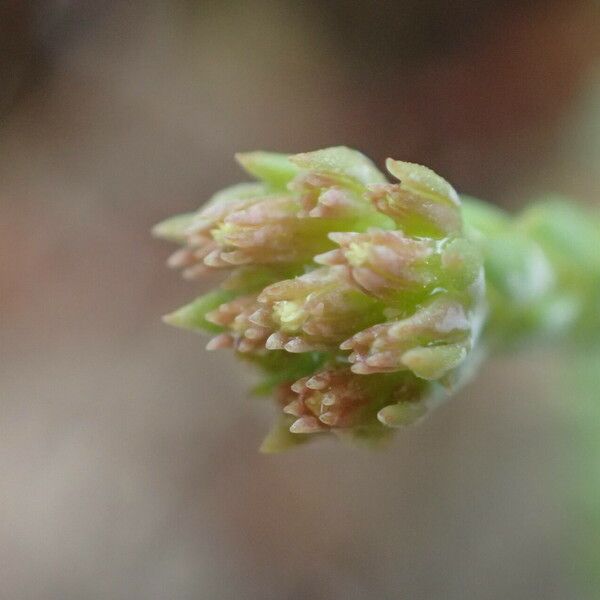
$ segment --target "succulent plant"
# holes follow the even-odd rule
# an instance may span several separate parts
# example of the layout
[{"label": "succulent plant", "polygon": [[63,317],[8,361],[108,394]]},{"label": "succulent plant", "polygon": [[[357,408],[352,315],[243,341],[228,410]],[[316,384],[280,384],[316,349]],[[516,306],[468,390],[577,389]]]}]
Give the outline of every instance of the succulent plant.
[{"label": "succulent plant", "polygon": [[[262,445],[262,450],[275,453],[324,432],[373,442],[387,437],[394,428],[414,423],[466,381],[490,350],[536,336],[575,331],[583,313],[599,321],[589,294],[599,297],[600,259],[589,248],[599,248],[600,229],[569,205],[558,202],[537,205],[516,220],[487,204],[471,199],[461,200],[451,184],[425,166],[388,159],[386,166],[394,181],[390,182],[365,155],[343,146],[294,155],[257,152],[236,155],[239,164],[258,181],[238,184],[216,193],[199,211],[171,218],[154,227],[154,235],[181,245],[168,262],[192,280],[216,274],[219,287],[165,317],[167,324],[214,334],[207,349],[231,348],[240,357],[258,368],[263,378],[255,391],[275,396],[281,412],[277,423]],[[569,245],[571,235],[585,236],[578,256]],[[573,259],[581,262],[577,278],[572,272]]]}]

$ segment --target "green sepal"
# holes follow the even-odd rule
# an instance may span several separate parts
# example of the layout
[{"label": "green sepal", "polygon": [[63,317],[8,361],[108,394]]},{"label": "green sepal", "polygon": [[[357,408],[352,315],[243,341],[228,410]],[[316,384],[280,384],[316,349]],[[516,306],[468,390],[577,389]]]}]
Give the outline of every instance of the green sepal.
[{"label": "green sepal", "polygon": [[195,217],[194,213],[184,213],[186,214],[175,215],[159,223],[152,228],[152,235],[160,239],[181,244],[185,243],[186,239],[186,232]]},{"label": "green sepal", "polygon": [[402,357],[403,362],[416,376],[426,380],[436,380],[440,378],[449,371],[457,367],[467,356],[468,350],[465,344],[458,343],[427,347],[420,346],[407,351]]},{"label": "green sepal", "polygon": [[235,155],[236,159],[246,172],[258,179],[265,182],[278,189],[285,189],[287,185],[298,173],[298,167],[291,162],[286,154],[261,151],[255,151],[246,153],[238,153]]},{"label": "green sepal", "polygon": [[222,304],[231,300],[236,297],[236,294],[226,290],[218,289],[201,296],[190,303],[163,317],[163,321],[169,324],[180,328],[211,333],[219,333],[224,329],[206,320],[205,315],[210,312]]},{"label": "green sepal", "polygon": [[386,183],[386,178],[369,158],[357,151],[344,146],[338,146],[312,152],[297,154],[290,157],[291,161],[300,168],[320,173],[332,174],[353,180],[363,185],[379,183]]},{"label": "green sepal", "polygon": [[400,181],[401,187],[419,196],[423,196],[435,201],[456,206],[460,206],[460,200],[457,193],[451,185],[443,178],[427,167],[414,163],[387,159],[386,163],[386,167],[390,173]]}]

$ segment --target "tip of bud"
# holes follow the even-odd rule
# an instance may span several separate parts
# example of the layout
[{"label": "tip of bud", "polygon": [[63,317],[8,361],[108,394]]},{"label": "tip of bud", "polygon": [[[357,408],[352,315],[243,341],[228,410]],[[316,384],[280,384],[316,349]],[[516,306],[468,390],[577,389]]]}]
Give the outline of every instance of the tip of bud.
[{"label": "tip of bud", "polygon": [[301,401],[296,399],[284,406],[283,411],[285,413],[297,417],[301,417],[305,411],[304,406]]},{"label": "tip of bud", "polygon": [[280,332],[275,332],[268,337],[265,344],[266,349],[271,350],[278,350],[283,349],[286,342],[286,337]]},{"label": "tip of bud", "polygon": [[229,348],[233,347],[233,339],[230,335],[226,334],[221,334],[213,338],[209,341],[206,346],[206,350],[211,351],[220,349]]},{"label": "tip of bud", "polygon": [[323,430],[323,426],[317,418],[313,416],[302,416],[295,421],[290,427],[290,432],[296,434],[309,434],[318,432]]}]

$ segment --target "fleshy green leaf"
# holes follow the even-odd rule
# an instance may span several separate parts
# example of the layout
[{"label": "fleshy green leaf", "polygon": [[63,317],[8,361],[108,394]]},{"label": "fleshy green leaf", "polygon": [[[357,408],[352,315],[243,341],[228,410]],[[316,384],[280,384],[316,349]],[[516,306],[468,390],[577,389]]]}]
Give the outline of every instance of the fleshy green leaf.
[{"label": "fleshy green leaf", "polygon": [[600,249],[598,245],[600,237],[600,228],[596,220],[574,203],[557,199],[536,203],[526,209],[519,219],[519,227],[529,235],[533,237],[552,254],[553,259],[567,265],[570,269],[576,263],[586,270],[594,269],[596,274],[600,274]]}]

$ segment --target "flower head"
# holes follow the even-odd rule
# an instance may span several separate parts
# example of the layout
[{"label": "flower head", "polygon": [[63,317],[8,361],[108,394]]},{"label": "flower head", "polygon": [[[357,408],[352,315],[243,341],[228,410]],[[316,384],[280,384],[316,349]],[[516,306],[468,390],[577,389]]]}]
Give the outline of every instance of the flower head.
[{"label": "flower head", "polygon": [[307,439],[307,434],[329,432],[360,439],[380,439],[396,427],[414,422],[460,381],[477,336],[483,312],[483,280],[480,254],[463,233],[459,197],[449,183],[424,166],[389,160],[386,168],[399,181],[391,184],[367,157],[352,149],[338,147],[290,156],[261,152],[237,155],[239,163],[259,182],[235,185],[217,194],[196,213],[175,217],[157,226],[154,233],[182,245],[168,262],[191,280],[211,272],[229,272],[219,288],[166,317],[172,324],[216,333],[207,349],[231,348],[258,367],[265,377],[260,391],[275,391],[282,410],[281,419],[262,447],[273,452]]}]

